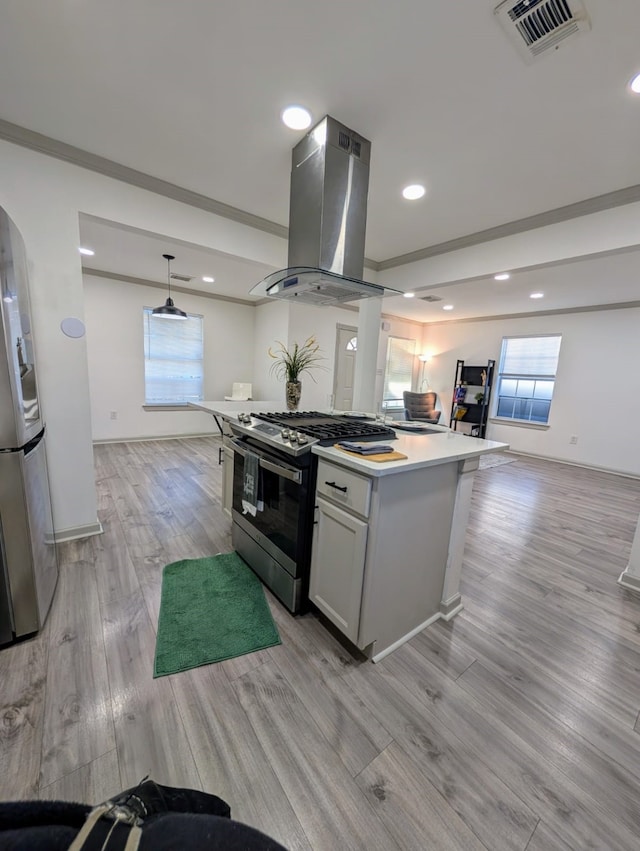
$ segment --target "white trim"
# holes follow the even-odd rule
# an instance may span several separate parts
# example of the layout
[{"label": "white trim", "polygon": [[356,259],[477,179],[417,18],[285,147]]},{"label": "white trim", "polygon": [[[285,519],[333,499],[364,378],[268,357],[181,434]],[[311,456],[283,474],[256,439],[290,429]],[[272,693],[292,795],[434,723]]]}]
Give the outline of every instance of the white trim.
[{"label": "white trim", "polygon": [[511,426],[515,426],[540,430],[548,430],[551,426],[547,424],[534,423],[529,421],[509,418],[490,417],[489,421],[500,425]]},{"label": "white trim", "polygon": [[376,654],[371,657],[371,661],[375,663],[380,661],[393,652],[427,627],[442,617],[440,613],[438,612],[385,649]]},{"label": "white trim", "polygon": [[288,229],[284,226],[185,188],[60,141],[4,120],[0,119],[0,138],[10,142],[106,176],[160,195],[286,239],[288,235]]},{"label": "white trim", "polygon": [[496,240],[538,228],[556,224],[590,214],[637,202],[640,198],[640,185],[635,185],[547,211],[470,234],[378,262],[377,267],[378,272],[481,244]]},{"label": "white trim", "polygon": [[100,521],[96,519],[95,523],[87,524],[83,526],[69,528],[62,530],[55,530],[54,535],[54,539],[57,544],[92,536],[102,534],[104,530]]},{"label": "white trim", "polygon": [[621,574],[617,581],[618,584],[627,589],[636,592],[640,592],[640,577],[634,574],[630,570],[630,566],[629,564]]},{"label": "white trim", "polygon": [[[167,291],[167,282],[161,283],[125,274],[118,274],[82,265],[82,272],[83,276],[103,278],[120,282],[131,283],[139,286],[150,287]],[[172,292],[179,292],[183,294],[253,307],[265,303],[269,303],[272,299],[259,299],[253,300],[227,296],[177,285],[172,282],[171,288]]]},{"label": "white trim", "polygon": [[142,409],[146,411],[191,411],[194,409],[189,407],[189,402],[183,403],[168,403],[150,404],[146,403],[142,405]]},{"label": "white trim", "polygon": [[[599,304],[538,311],[534,310],[525,312],[501,314],[452,319],[448,320],[426,321],[422,324],[431,326],[507,320],[523,318],[527,319],[544,316],[550,316],[625,309],[634,309],[640,307],[640,301]],[[452,285],[462,283],[457,280],[450,283]],[[441,289],[448,284],[444,284],[437,288]],[[404,321],[409,321],[401,317],[396,317]],[[392,314],[383,314],[388,317]],[[435,285],[429,289],[435,289]]]},{"label": "white trim", "polygon": [[440,614],[443,619],[449,620],[463,608],[461,595],[459,591],[447,600],[441,600],[440,605]]},{"label": "white trim", "polygon": [[613,474],[619,476],[636,480],[640,480],[640,474],[601,466],[577,462],[561,458],[528,452],[523,452],[519,450],[511,450],[510,454],[518,456],[534,458],[586,469]]},{"label": "white trim", "polygon": [[100,439],[95,439],[92,441],[93,445],[101,445],[149,441],[170,440],[175,440],[195,438],[211,438],[220,439],[219,433],[212,431],[213,432],[201,433],[175,434],[165,435],[153,435],[129,437],[119,437]]},{"label": "white trim", "polygon": [[462,611],[464,607],[463,603],[460,603],[457,607],[447,614],[440,614],[440,618],[446,622],[450,621],[454,617],[461,611]]}]

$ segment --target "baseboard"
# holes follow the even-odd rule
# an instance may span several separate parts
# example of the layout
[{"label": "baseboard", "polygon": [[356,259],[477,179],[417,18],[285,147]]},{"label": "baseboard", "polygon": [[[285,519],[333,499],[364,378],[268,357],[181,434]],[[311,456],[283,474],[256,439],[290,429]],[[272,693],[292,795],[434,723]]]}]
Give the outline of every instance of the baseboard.
[{"label": "baseboard", "polygon": [[408,633],[378,653],[376,653],[371,657],[371,661],[375,663],[380,661],[424,630],[428,626],[442,618],[441,612],[437,612],[422,623],[413,629]]},{"label": "baseboard", "polygon": [[447,601],[441,601],[440,606],[440,615],[443,620],[448,621],[452,619],[456,615],[464,608],[462,601],[461,593],[457,593]]},{"label": "baseboard", "polygon": [[630,591],[640,592],[640,577],[634,574],[629,572],[630,564],[621,574],[617,581],[619,585]]},{"label": "baseboard", "polygon": [[528,452],[524,452],[511,449],[504,454],[533,458],[539,460],[544,460],[576,467],[584,469],[607,473],[636,480],[640,479],[640,474],[633,473],[612,468],[589,464],[576,462],[565,459],[552,456],[542,455]]},{"label": "baseboard", "polygon": [[100,521],[96,519],[95,523],[86,524],[82,526],[74,527],[54,531],[54,537],[55,543],[61,543],[92,536],[102,534],[104,530]]},{"label": "baseboard", "polygon": [[211,431],[212,432],[200,433],[161,435],[162,436],[155,435],[98,439],[92,441],[93,445],[99,445],[119,443],[127,443],[149,441],[171,440],[197,438],[220,438],[219,432]]}]

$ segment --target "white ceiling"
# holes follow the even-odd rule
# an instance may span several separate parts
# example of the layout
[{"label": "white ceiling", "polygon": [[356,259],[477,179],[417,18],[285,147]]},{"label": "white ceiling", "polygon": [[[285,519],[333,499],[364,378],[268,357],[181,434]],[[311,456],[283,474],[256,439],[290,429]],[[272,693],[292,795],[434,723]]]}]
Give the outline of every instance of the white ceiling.
[{"label": "white ceiling", "polygon": [[[640,69],[640,3],[636,0],[584,0],[592,22],[592,31],[569,41],[531,65],[525,64],[494,19],[495,0],[355,0],[351,2],[296,0],[185,0],[177,4],[164,0],[64,0],[46,4],[38,0],[4,0],[0,33],[0,76],[4,80],[0,118],[286,226],[288,217],[290,151],[302,134],[283,127],[278,115],[291,102],[305,103],[317,120],[328,113],[372,141],[366,255],[377,262],[640,183],[640,97],[628,93],[627,83]],[[630,300],[636,253],[592,260],[579,287],[566,267],[517,273],[506,287],[489,281],[455,282],[434,292],[457,304],[451,318],[540,310],[528,297],[529,288],[545,290],[544,309]],[[198,275],[215,261],[213,292],[244,298],[263,270],[189,245],[173,251],[167,241],[83,220],[82,238],[92,237],[97,254],[84,265],[134,277],[161,281],[166,278],[161,253],[176,253],[175,271]],[[426,321],[446,318],[440,307],[397,298],[385,302],[385,311]],[[410,204],[399,196],[403,184],[424,181],[428,195]]]}]

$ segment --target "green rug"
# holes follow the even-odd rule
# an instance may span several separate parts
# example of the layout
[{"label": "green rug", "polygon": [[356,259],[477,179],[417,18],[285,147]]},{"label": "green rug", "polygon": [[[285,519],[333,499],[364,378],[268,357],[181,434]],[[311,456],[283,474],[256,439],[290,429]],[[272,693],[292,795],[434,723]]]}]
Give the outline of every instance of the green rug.
[{"label": "green rug", "polygon": [[245,654],[282,643],[266,600],[261,582],[237,553],[233,552],[207,558],[182,560],[165,566],[163,572],[161,600],[156,643],[154,677],[159,677]]}]

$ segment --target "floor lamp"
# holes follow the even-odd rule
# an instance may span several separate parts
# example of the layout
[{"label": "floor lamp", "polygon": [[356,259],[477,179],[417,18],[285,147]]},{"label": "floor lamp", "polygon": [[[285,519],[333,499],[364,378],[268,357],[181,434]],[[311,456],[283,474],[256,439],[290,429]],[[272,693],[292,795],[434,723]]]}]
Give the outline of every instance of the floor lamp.
[{"label": "floor lamp", "polygon": [[429,383],[428,379],[425,374],[425,364],[430,361],[430,356],[426,354],[422,354],[417,357],[421,363],[421,377],[419,387],[419,392],[426,392],[429,387]]}]

